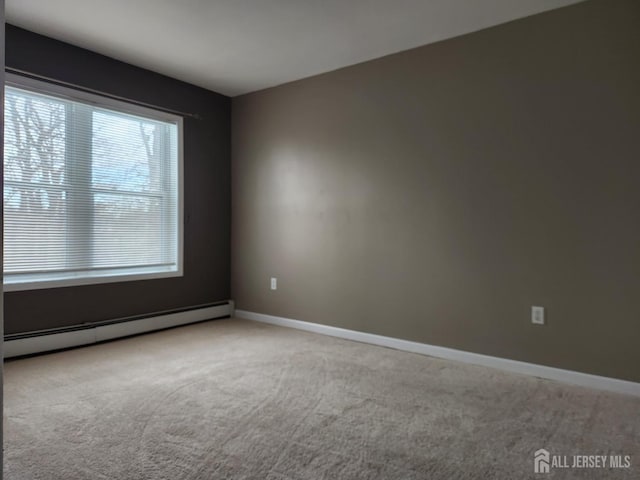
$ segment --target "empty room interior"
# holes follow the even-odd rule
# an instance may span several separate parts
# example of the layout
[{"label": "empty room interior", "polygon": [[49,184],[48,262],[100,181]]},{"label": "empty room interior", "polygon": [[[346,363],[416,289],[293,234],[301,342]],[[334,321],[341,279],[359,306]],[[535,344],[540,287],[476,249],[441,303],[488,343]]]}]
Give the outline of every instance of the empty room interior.
[{"label": "empty room interior", "polygon": [[6,480],[216,480],[640,478],[640,2],[636,0],[185,0],[3,0],[3,136],[3,382],[2,477]]}]

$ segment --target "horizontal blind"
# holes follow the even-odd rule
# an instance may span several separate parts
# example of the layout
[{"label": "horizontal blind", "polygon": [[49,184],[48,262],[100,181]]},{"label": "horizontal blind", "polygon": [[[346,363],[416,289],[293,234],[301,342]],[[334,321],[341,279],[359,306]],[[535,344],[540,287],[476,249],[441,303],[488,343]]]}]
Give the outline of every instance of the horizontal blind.
[{"label": "horizontal blind", "polygon": [[45,93],[8,86],[5,95],[4,264],[5,282],[99,276],[146,272],[176,271],[178,267],[178,126],[174,123],[128,113]]}]

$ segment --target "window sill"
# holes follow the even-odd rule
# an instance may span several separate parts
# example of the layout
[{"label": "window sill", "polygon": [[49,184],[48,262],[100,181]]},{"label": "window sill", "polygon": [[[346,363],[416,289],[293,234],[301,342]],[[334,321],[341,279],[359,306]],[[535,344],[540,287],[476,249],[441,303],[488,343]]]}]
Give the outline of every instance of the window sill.
[{"label": "window sill", "polygon": [[149,280],[184,276],[182,271],[174,266],[161,269],[157,267],[116,269],[101,271],[99,275],[82,272],[68,272],[47,274],[46,278],[41,274],[5,274],[3,285],[3,292],[21,291],[56,288],[122,282]]}]

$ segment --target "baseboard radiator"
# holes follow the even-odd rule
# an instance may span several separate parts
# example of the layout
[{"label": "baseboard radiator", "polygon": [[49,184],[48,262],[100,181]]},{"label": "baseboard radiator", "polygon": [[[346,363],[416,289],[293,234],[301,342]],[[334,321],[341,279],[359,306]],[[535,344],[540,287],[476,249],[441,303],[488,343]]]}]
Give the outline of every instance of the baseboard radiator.
[{"label": "baseboard radiator", "polygon": [[203,305],[182,309],[173,310],[88,324],[37,331],[25,333],[4,335],[4,358],[8,358],[92,344],[114,339],[188,324],[213,319],[228,317],[233,314],[233,301],[227,301],[218,303]]}]

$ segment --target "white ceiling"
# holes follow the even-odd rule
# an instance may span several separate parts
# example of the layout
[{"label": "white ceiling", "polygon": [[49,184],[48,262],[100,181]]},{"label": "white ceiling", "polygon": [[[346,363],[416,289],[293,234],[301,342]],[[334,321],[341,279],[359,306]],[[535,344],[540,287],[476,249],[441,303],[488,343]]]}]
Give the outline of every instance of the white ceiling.
[{"label": "white ceiling", "polygon": [[492,26],[536,13],[575,3],[581,0],[6,0],[6,18],[9,23],[231,96],[258,90]]}]

